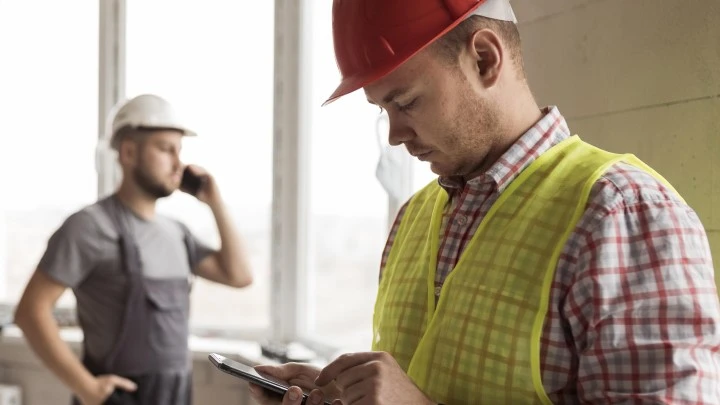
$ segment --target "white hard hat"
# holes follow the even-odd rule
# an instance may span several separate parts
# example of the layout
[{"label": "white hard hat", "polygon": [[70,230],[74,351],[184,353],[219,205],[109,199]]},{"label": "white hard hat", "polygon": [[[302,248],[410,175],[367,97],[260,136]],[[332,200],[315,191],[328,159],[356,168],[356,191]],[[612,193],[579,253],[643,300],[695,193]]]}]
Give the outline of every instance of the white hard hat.
[{"label": "white hard hat", "polygon": [[119,146],[118,131],[123,128],[150,128],[175,129],[180,131],[186,136],[196,136],[197,134],[186,127],[184,123],[180,120],[171,104],[164,99],[156,95],[150,94],[143,94],[121,103],[116,106],[111,113],[111,133],[110,144],[112,148],[117,150]]}]

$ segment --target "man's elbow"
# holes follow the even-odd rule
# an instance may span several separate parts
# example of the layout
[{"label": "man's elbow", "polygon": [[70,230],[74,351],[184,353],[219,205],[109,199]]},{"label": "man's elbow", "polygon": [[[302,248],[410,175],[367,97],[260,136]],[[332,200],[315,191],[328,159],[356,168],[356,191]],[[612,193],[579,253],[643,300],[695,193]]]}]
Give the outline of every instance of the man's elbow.
[{"label": "man's elbow", "polygon": [[253,277],[251,273],[247,271],[247,273],[239,277],[234,277],[230,279],[228,285],[235,288],[243,288],[249,286],[253,283]]},{"label": "man's elbow", "polygon": [[36,310],[34,306],[26,302],[21,301],[15,310],[13,323],[20,329],[24,332],[28,329],[29,325],[36,323],[36,315],[35,317]]}]

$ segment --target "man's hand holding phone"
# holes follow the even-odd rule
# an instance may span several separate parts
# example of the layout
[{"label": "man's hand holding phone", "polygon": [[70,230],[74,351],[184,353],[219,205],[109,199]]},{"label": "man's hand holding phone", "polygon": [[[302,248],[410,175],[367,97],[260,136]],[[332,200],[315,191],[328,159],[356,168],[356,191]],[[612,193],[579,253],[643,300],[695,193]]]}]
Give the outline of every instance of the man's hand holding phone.
[{"label": "man's hand holding phone", "polygon": [[203,168],[193,164],[185,166],[183,172],[180,186],[180,190],[194,196],[199,200],[209,205],[211,205],[220,201],[220,194],[213,177]]},{"label": "man's hand holding phone", "polygon": [[254,367],[258,372],[272,376],[281,380],[287,381],[291,387],[281,400],[273,393],[267,391],[258,385],[250,384],[250,392],[252,396],[259,404],[268,405],[290,405],[301,404],[303,397],[303,390],[310,393],[305,404],[314,405],[320,405],[325,401],[329,403],[340,397],[340,393],[334,383],[329,384],[323,387],[316,386],[314,382],[320,373],[320,369],[310,365],[301,363],[289,363],[281,365],[263,365]]},{"label": "man's hand holding phone", "polygon": [[268,393],[258,386],[251,386],[251,394],[260,403],[266,405],[274,404],[291,405],[301,404],[302,392],[300,388],[311,392],[307,404],[322,404],[322,396],[329,402],[336,404],[362,404],[375,405],[386,404],[431,405],[435,404],[415,385],[390,354],[383,352],[362,352],[342,355],[321,370],[308,365],[291,363],[280,366],[257,366],[255,370],[289,382],[292,386],[284,396],[282,400],[274,399]]}]

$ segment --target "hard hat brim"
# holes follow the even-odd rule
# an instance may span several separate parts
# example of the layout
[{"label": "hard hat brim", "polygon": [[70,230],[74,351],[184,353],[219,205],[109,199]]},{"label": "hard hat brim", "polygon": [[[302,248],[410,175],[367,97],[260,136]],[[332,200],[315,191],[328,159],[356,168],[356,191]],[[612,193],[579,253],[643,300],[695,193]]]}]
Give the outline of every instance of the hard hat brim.
[{"label": "hard hat brim", "polygon": [[152,130],[173,130],[181,132],[183,137],[196,137],[197,133],[196,132],[183,127],[179,127],[171,125],[140,125],[132,127],[137,129]]}]

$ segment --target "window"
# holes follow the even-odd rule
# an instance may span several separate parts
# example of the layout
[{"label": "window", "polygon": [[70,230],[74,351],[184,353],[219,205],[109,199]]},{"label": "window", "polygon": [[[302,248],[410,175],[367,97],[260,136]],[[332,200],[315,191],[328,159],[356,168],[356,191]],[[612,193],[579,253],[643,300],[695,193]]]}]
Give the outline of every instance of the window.
[{"label": "window", "polygon": [[342,350],[368,350],[371,343],[373,305],[376,297],[380,259],[387,234],[388,196],[375,177],[375,170],[380,151],[376,123],[380,112],[379,108],[369,104],[361,90],[325,107],[320,107],[338,84],[340,79],[335,62],[331,31],[331,1],[318,1],[309,3],[312,23],[312,49],[304,63],[310,63],[312,83],[305,101],[311,115],[310,132],[310,208],[308,224],[311,239],[308,270],[309,284],[313,287],[309,292],[310,309],[307,329],[313,340],[320,340]]},{"label": "window", "polygon": [[[68,215],[97,199],[97,176],[95,166],[95,152],[98,136],[98,1],[74,2],[5,0],[0,3],[0,60],[0,111],[4,145],[0,159],[3,166],[3,195],[0,204],[0,300],[14,303],[19,299],[46,246],[47,240]],[[73,294],[67,291],[60,300],[60,306],[74,306]]]},{"label": "window", "polygon": [[[127,6],[126,96],[131,97],[143,93],[154,93],[166,98],[194,124],[198,137],[185,139],[181,157],[184,162],[202,165],[216,178],[225,201],[247,245],[255,278],[253,285],[240,291],[198,279],[192,294],[191,324],[196,328],[231,329],[266,329],[269,325],[269,280],[270,216],[272,191],[273,37],[274,10],[272,1],[248,2],[208,1],[153,1],[129,0]],[[177,192],[159,203],[159,211],[183,221],[202,239],[214,246],[220,246],[215,224],[209,209],[189,195]]]}]

